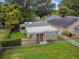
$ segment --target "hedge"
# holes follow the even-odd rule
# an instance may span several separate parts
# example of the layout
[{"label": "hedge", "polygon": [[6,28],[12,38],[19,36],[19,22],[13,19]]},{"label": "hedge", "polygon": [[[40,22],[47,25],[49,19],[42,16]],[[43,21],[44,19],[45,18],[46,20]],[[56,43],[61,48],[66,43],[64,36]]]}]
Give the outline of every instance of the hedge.
[{"label": "hedge", "polygon": [[20,46],[21,44],[21,39],[17,39],[15,40],[14,40],[2,41],[1,45],[3,46],[1,47],[9,47],[16,46]]}]

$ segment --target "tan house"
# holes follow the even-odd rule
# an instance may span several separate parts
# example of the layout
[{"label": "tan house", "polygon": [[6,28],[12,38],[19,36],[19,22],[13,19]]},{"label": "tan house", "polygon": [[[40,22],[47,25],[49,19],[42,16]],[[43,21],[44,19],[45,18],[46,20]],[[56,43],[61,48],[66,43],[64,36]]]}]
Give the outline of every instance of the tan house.
[{"label": "tan house", "polygon": [[68,31],[75,34],[79,34],[79,17],[71,16],[64,17],[56,16],[51,16],[46,19],[49,24],[54,27],[58,29],[60,31],[58,32]]},{"label": "tan house", "polygon": [[28,39],[30,39],[36,42],[37,43],[44,44],[42,43],[47,43],[48,40],[57,40],[57,35],[58,29],[56,29],[56,28],[49,25],[48,23],[44,22],[25,22],[23,25],[22,23],[20,27],[22,32],[22,29],[24,33],[30,36]]}]

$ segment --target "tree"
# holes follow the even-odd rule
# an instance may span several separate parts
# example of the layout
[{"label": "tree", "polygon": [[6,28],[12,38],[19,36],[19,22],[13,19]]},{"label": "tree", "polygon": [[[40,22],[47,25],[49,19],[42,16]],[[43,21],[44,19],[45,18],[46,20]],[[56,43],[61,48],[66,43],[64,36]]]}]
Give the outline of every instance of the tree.
[{"label": "tree", "polygon": [[[55,6],[55,4],[51,3],[51,0],[7,0],[12,4],[17,4],[22,6],[23,8],[23,12],[22,10],[23,14],[23,19],[26,15],[26,20],[25,18],[26,22],[28,18],[29,20],[28,16],[30,11],[34,13],[41,18],[42,17],[46,16],[46,15],[50,14]],[[27,16],[27,14],[28,14],[28,15]]]},{"label": "tree", "polygon": [[74,10],[75,11],[75,15],[79,16],[79,0],[62,0],[59,5],[60,6],[66,6],[70,9]]},{"label": "tree", "polygon": [[21,13],[18,6],[16,5],[3,4],[1,5],[0,6],[0,15],[3,20],[4,18],[5,23],[4,21],[5,25],[5,26],[10,27],[16,24],[19,24],[21,20]]},{"label": "tree", "polygon": [[10,28],[10,32],[8,36],[8,40],[13,32],[18,30],[20,28],[18,27],[20,22],[21,22],[21,16],[20,7],[17,5],[4,4],[1,4],[0,7],[0,16],[2,19],[3,24],[4,23],[6,27]]},{"label": "tree", "polygon": [[52,1],[50,0],[39,0],[38,3],[39,3],[35,11],[37,15],[41,18],[45,16],[50,15],[50,14],[53,10],[55,6],[55,4],[50,2]]},{"label": "tree", "polygon": [[59,9],[59,12],[62,17],[66,16],[69,10],[69,8],[65,6],[61,6]]},{"label": "tree", "polygon": [[70,9],[67,14],[69,16],[73,16],[77,13],[75,11]]},{"label": "tree", "polygon": [[59,11],[57,10],[53,10],[50,15],[52,16],[53,15],[59,15]]}]

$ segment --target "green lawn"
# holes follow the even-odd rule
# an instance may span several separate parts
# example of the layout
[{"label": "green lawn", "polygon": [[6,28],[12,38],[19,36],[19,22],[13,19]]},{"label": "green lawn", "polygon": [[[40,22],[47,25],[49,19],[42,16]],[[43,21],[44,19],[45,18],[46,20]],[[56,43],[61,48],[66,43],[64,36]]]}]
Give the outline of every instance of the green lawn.
[{"label": "green lawn", "polygon": [[8,39],[7,38],[9,34],[9,29],[3,29],[5,30],[0,30],[0,41],[6,40],[10,40],[19,39],[26,38],[26,35],[21,33],[22,32],[16,32],[12,33],[11,37],[12,38]]},{"label": "green lawn", "polygon": [[76,37],[75,40],[77,42],[79,42],[79,37]]},{"label": "green lawn", "polygon": [[0,41],[4,40],[5,35],[9,32],[8,31],[7,29],[2,29],[4,30],[0,30]]},{"label": "green lawn", "polygon": [[[12,33],[11,37],[10,38],[10,39],[7,38],[9,34],[9,29],[2,29],[4,30],[0,30],[0,44],[2,40],[3,41],[8,40],[13,40],[26,38],[28,37],[26,35],[21,33],[22,32],[16,32]],[[0,45],[1,47],[1,43]]]},{"label": "green lawn", "polygon": [[70,44],[63,40],[60,40],[56,41],[50,44],[46,45],[35,45],[27,46],[20,48],[16,48],[4,50],[6,51],[3,53],[3,59],[79,59],[79,48],[76,47]]},{"label": "green lawn", "polygon": [[79,38],[74,40],[77,42],[79,42]]}]

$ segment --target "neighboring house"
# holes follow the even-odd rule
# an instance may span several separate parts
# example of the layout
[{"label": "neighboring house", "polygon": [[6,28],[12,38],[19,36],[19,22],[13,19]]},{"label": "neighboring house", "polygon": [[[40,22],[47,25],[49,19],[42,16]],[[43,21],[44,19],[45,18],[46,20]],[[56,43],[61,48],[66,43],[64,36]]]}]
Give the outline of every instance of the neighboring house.
[{"label": "neighboring house", "polygon": [[47,40],[52,39],[56,40],[57,38],[57,34],[58,30],[54,27],[50,26],[48,23],[44,22],[25,22],[25,23],[20,25],[21,30],[23,30],[25,34],[30,35],[29,39],[32,39],[37,41],[37,43],[43,43],[44,41],[44,44]]},{"label": "neighboring house", "polygon": [[[78,31],[79,33],[79,17],[71,16],[62,17],[58,16],[49,16],[51,17],[47,17],[46,20],[50,25],[58,29],[60,31],[58,32],[68,31],[75,34],[79,34]],[[77,29],[77,27],[78,27],[78,28]]]}]

